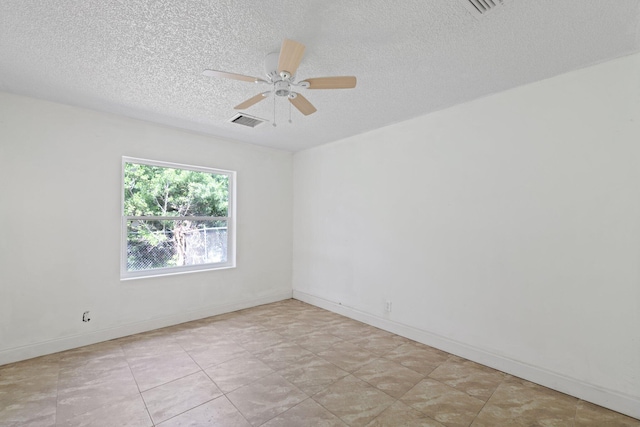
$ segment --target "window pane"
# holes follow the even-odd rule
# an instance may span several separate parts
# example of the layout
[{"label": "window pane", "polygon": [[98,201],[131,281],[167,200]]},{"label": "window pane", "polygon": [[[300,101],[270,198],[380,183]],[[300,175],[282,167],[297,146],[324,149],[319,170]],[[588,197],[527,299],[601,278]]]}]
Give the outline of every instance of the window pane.
[{"label": "window pane", "polygon": [[213,263],[223,263],[227,261],[227,220],[212,221],[179,219],[163,221],[153,220],[127,220],[127,271],[133,271]]},{"label": "window pane", "polygon": [[229,175],[132,163],[125,163],[124,180],[124,216],[199,216],[222,217],[228,216],[229,187]]}]

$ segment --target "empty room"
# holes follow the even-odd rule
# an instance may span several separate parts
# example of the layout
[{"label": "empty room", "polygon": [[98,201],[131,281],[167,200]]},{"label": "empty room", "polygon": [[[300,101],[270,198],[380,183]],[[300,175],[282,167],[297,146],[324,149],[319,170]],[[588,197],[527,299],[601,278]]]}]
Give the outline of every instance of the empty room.
[{"label": "empty room", "polygon": [[0,0],[0,427],[367,426],[489,427],[498,426],[640,427],[640,0],[564,0],[302,1]]}]

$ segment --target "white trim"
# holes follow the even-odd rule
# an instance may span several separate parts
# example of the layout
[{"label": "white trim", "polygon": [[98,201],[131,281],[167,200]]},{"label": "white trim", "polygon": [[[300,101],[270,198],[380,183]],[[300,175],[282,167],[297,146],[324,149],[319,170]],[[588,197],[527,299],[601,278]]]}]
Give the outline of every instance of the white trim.
[{"label": "white trim", "polygon": [[139,220],[140,221],[148,220],[161,221],[184,220],[209,221],[228,221],[232,219],[228,216],[222,217],[200,216],[124,216],[126,220],[133,221]]},{"label": "white trim", "polygon": [[[219,263],[213,264],[200,264],[193,266],[187,266],[148,270],[141,270],[133,273],[138,273],[136,274],[131,274],[125,277],[120,277],[120,282],[142,279],[162,277],[166,276],[179,275],[191,273],[205,272],[215,270],[220,270],[236,268],[235,265],[227,265],[228,263],[223,264]],[[152,272],[155,274],[148,274],[148,272]]]},{"label": "white trim", "polygon": [[4,350],[0,352],[0,365],[6,364],[80,347],[110,340],[178,324],[271,303],[292,298],[292,291],[287,291],[252,299],[241,300],[236,302],[211,306],[187,312],[155,318],[83,334],[78,334],[38,343]]},{"label": "white trim", "polygon": [[127,163],[132,163],[143,164],[168,168],[175,168],[195,171],[209,173],[213,171],[228,175],[235,174],[235,171],[228,170],[214,167],[191,165],[183,164],[179,163],[146,159],[123,156],[122,159],[122,164]]},{"label": "white trim", "polygon": [[633,417],[640,419],[640,398],[581,381],[546,369],[502,356],[430,332],[370,314],[314,295],[293,289],[293,298],[393,333],[467,359],[576,397]]}]

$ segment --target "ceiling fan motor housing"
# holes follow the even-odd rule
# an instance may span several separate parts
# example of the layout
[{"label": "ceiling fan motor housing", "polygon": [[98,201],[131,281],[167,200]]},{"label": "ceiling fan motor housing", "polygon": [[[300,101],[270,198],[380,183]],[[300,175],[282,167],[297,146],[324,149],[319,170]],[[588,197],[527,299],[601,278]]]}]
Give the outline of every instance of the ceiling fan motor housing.
[{"label": "ceiling fan motor housing", "polygon": [[291,89],[289,82],[285,81],[278,81],[274,83],[275,94],[278,96],[289,96]]},{"label": "ceiling fan motor housing", "polygon": [[265,73],[270,80],[273,81],[278,80],[280,77],[278,71],[277,71],[279,55],[279,52],[273,52],[265,56]]}]

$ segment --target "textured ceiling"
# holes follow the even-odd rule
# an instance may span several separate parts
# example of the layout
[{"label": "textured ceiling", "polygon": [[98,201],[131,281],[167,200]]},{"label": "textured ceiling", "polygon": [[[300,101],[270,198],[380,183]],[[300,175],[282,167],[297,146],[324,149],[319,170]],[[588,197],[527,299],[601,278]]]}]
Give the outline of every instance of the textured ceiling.
[{"label": "textured ceiling", "polygon": [[[511,0],[478,20],[470,14],[460,0],[353,0],[281,0],[277,1],[219,0],[139,0],[0,0],[0,90],[115,113],[214,135],[224,138],[295,151],[363,132],[503,90],[639,51],[640,0]],[[278,50],[283,38],[291,38],[306,45],[306,53],[296,75],[300,78],[355,74],[359,83],[354,90],[307,90],[303,93],[319,111],[306,117],[292,110],[293,124],[288,124],[289,104],[285,99],[276,99],[276,128],[267,123],[253,129],[227,122],[236,113],[233,106],[265,89],[252,83],[203,77],[201,73],[206,68],[264,77],[264,55]],[[246,110],[247,114],[272,120],[274,103],[270,98]]]}]

